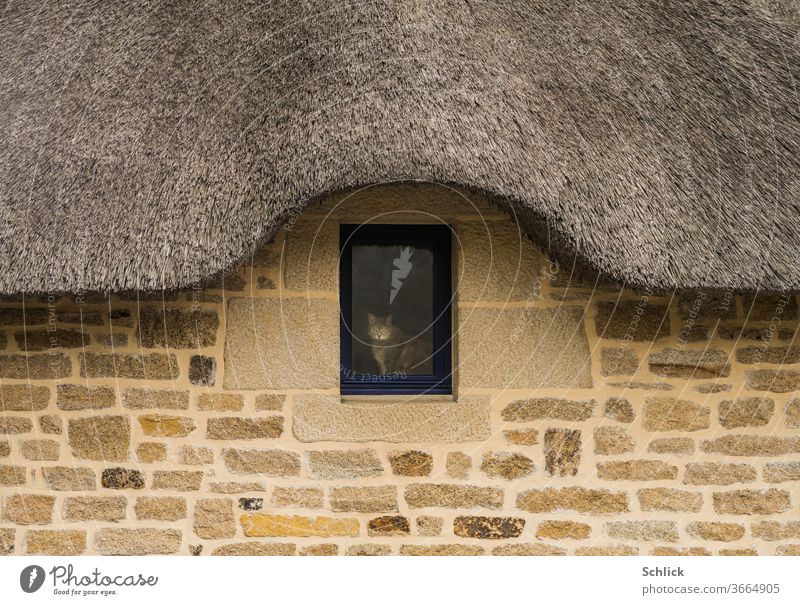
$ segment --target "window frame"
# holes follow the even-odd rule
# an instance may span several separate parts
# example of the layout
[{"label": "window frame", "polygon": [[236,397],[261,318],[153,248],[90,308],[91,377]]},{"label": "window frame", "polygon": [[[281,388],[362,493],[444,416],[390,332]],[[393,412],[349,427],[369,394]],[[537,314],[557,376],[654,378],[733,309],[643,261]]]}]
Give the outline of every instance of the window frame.
[{"label": "window frame", "polygon": [[[433,395],[452,394],[452,274],[451,229],[448,225],[438,224],[340,224],[339,288],[340,302],[340,394],[345,395],[397,395],[428,394]],[[398,240],[410,244],[431,244],[433,251],[433,306],[435,319],[433,329],[433,361],[434,373],[430,375],[380,379],[376,377],[357,379],[352,371],[352,337],[349,327],[352,323],[352,248],[353,244],[393,242]]]}]

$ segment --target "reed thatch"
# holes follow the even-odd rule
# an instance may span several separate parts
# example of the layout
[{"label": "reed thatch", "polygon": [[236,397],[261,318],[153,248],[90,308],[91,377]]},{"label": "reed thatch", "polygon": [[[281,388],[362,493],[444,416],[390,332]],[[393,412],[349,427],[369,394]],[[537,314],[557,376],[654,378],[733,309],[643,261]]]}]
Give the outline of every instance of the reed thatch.
[{"label": "reed thatch", "polygon": [[764,0],[344,0],[211,1],[199,2],[96,0],[50,2],[23,0],[6,3],[0,15],[0,292],[180,288],[235,265],[316,196],[369,183],[421,179],[462,185],[492,194],[513,206],[534,239],[557,256],[575,254],[589,267],[635,286],[800,290],[800,52],[792,25],[764,9]]},{"label": "reed thatch", "polygon": [[790,26],[794,28],[796,35],[800,35],[800,0],[761,0],[765,7],[781,19],[785,20]]}]

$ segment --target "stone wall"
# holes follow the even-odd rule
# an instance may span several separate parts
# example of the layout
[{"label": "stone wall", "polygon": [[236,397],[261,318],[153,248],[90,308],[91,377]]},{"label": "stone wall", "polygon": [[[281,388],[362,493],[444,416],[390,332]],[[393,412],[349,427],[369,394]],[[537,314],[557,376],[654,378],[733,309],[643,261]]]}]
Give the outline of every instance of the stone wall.
[{"label": "stone wall", "polygon": [[[581,554],[800,554],[800,398],[800,346],[795,346],[797,297],[704,292],[658,295],[617,289],[570,277],[570,266],[553,264],[520,234],[512,218],[479,196],[441,188],[409,185],[371,190],[317,202],[237,271],[209,287],[177,293],[51,296],[5,297],[0,310],[0,554],[356,554]],[[455,397],[338,397],[338,223],[367,222],[446,222],[453,225],[457,284],[454,332]]]}]

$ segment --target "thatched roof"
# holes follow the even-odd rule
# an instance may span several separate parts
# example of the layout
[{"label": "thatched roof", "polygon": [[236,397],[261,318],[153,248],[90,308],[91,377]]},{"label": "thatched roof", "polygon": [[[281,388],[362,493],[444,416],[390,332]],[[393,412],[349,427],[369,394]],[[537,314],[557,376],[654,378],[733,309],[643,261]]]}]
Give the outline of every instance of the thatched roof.
[{"label": "thatched roof", "polygon": [[780,18],[788,22],[790,26],[794,28],[796,35],[800,36],[800,0],[760,0],[769,10]]},{"label": "thatched roof", "polygon": [[577,254],[582,263],[634,286],[800,289],[800,51],[791,26],[757,4],[731,0],[474,0],[158,2],[102,0],[49,2],[24,0],[4,4],[0,25],[0,292],[180,287],[225,270],[248,256],[288,218],[318,195],[369,183],[421,179],[458,184],[496,195],[516,211],[535,240],[556,255]]}]

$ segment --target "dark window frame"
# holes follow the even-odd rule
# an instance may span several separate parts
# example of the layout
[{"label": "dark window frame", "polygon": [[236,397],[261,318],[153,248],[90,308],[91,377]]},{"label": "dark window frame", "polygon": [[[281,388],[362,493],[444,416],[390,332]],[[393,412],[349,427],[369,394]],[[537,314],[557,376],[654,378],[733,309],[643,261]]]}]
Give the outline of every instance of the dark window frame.
[{"label": "dark window frame", "polygon": [[[452,307],[451,228],[446,225],[372,224],[341,224],[340,229],[340,276],[340,392],[344,395],[452,394]],[[434,374],[425,376],[384,377],[357,375],[352,372],[352,340],[350,328],[352,321],[352,250],[353,244],[394,242],[398,240],[409,244],[432,244],[434,261],[433,286],[434,308],[433,345],[433,358]]]}]

